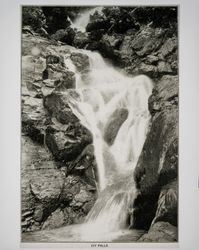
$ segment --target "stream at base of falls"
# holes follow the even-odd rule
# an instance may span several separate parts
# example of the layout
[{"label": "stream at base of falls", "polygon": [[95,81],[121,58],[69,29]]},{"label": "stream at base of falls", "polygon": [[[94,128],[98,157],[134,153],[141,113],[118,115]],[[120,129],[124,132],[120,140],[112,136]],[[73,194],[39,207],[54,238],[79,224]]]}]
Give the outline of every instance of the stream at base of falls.
[{"label": "stream at base of falls", "polygon": [[[76,225],[72,225],[51,230],[45,230],[22,234],[22,242],[28,242],[26,243],[37,242],[45,242],[49,243],[58,242],[69,242],[73,243],[90,242],[113,242],[117,243],[124,242],[126,243],[135,242],[144,234],[144,230],[130,230],[126,229],[120,230],[116,232],[111,232],[108,234],[103,232],[103,228],[93,231],[87,229],[84,224],[78,224]],[[88,225],[88,229],[89,229],[89,223]],[[91,227],[92,229],[92,224]]]}]

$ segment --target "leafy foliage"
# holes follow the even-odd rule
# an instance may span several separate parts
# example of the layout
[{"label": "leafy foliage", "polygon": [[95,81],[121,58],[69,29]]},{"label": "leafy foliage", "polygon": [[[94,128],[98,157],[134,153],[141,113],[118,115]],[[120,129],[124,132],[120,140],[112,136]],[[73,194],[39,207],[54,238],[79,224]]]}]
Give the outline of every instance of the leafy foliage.
[{"label": "leafy foliage", "polygon": [[23,26],[27,25],[31,26],[34,30],[36,30],[42,27],[45,27],[46,23],[46,19],[41,7],[25,6],[22,9],[22,22]]}]

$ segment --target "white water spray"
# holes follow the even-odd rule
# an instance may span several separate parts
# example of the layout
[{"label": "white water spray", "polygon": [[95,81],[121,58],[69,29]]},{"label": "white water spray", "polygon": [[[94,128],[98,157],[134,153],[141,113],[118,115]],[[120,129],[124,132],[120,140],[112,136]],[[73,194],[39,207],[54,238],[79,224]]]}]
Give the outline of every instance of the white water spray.
[{"label": "white water spray", "polygon": [[[76,85],[77,89],[81,97],[81,102],[71,98],[69,104],[75,115],[78,117],[82,124],[90,130],[93,136],[94,151],[97,164],[99,188],[100,190],[99,197],[94,206],[89,213],[84,224],[82,226],[82,239],[87,240],[95,238],[96,235],[105,234],[118,231],[125,228],[127,216],[129,208],[136,196],[136,189],[133,177],[133,172],[142,149],[145,140],[150,117],[148,109],[148,99],[152,91],[152,83],[150,79],[143,75],[132,77],[128,77],[117,70],[111,65],[104,61],[99,53],[82,50],[77,51],[88,55],[90,62],[90,70],[85,81],[79,76]],[[111,135],[122,115],[116,111],[126,110],[128,113],[127,117],[120,123],[116,134]],[[112,143],[108,143],[106,136],[114,137]],[[109,124],[110,120],[113,120],[113,125]]]},{"label": "white water spray", "polygon": [[72,28],[76,28],[78,30],[82,32],[85,32],[86,27],[89,22],[90,18],[90,15],[92,15],[96,12],[95,11],[101,12],[102,11],[102,7],[95,7],[91,9],[90,9],[80,13],[80,15],[72,22],[73,21],[69,20],[71,22],[71,26]]}]

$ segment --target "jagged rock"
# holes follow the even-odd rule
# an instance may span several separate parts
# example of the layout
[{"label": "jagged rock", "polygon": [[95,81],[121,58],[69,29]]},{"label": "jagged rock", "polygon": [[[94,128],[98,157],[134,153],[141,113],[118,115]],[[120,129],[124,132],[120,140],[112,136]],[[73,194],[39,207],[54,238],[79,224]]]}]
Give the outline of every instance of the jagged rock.
[{"label": "jagged rock", "polygon": [[59,198],[63,185],[65,176],[59,170],[55,169],[48,169],[48,171],[47,172],[45,168],[36,171],[32,171],[32,177],[30,181],[30,185],[31,191],[35,197],[36,199],[40,201],[40,203],[45,204],[54,203],[55,206],[56,202]]},{"label": "jagged rock", "polygon": [[[64,132],[56,131],[51,131],[49,127],[47,130],[46,137],[46,143],[48,147],[51,151],[55,158],[63,162],[68,162],[74,160],[82,151],[86,145],[90,143],[92,139],[85,133],[84,135],[80,128],[78,130],[79,134],[81,132],[80,136],[76,134],[77,127],[73,127],[69,130]],[[73,135],[70,134],[73,133]]]},{"label": "jagged rock", "polygon": [[64,93],[61,93],[57,91],[55,91],[50,95],[45,98],[44,99],[44,106],[48,111],[52,117],[54,117],[60,122],[64,124],[69,124],[67,123],[72,122],[73,123],[78,122],[78,118],[74,115],[70,108],[68,104],[69,99],[71,95],[75,98],[79,98],[79,97],[78,93],[74,90],[75,91],[68,91]]},{"label": "jagged rock", "polygon": [[93,201],[89,201],[85,203],[82,208],[85,214],[88,214],[91,209],[92,208],[94,204],[93,205]]},{"label": "jagged rock", "polygon": [[79,72],[84,72],[84,73],[88,71],[90,66],[89,59],[89,57],[85,54],[81,53],[73,52],[70,57],[76,67]]},{"label": "jagged rock", "polygon": [[[57,198],[59,195],[60,190],[58,182],[62,182],[65,178],[60,171],[56,169],[57,167],[55,163],[52,158],[52,155],[47,151],[45,147],[33,141],[27,136],[22,136],[22,153],[21,184],[21,213],[23,222],[22,227],[23,231],[39,229],[40,227],[37,222],[41,223],[49,214],[52,210],[54,206],[57,206]],[[54,178],[54,175],[60,177],[57,179]],[[45,200],[45,195],[49,197]],[[55,193],[54,197],[50,195]],[[54,189],[53,186],[58,188]],[[41,194],[42,198],[40,196],[40,190]]]},{"label": "jagged rock", "polygon": [[[95,190],[90,188],[90,185],[86,184],[78,175],[69,175],[65,180],[64,186],[60,197],[60,201],[64,204],[69,204],[69,205],[72,209],[76,210],[80,209],[81,210],[84,205],[84,204],[88,203],[90,204],[90,210],[92,206],[93,206],[96,199]],[[85,216],[88,213],[89,209],[88,207],[87,210],[84,210],[84,213],[81,214],[81,216]],[[70,218],[71,216],[69,213],[68,217]]]},{"label": "jagged rock", "polygon": [[105,29],[107,30],[110,26],[110,22],[109,21],[105,16],[98,12],[96,13],[95,13],[91,16],[90,21],[87,26],[86,29],[87,32],[90,32],[94,30]]},{"label": "jagged rock", "polygon": [[73,43],[74,46],[81,49],[85,48],[85,47],[89,42],[88,34],[84,32],[79,31],[75,34],[74,38]]},{"label": "jagged rock", "polygon": [[163,58],[164,58],[173,52],[173,51],[177,49],[177,39],[174,35],[172,38],[169,38],[165,41],[160,49],[160,53]]},{"label": "jagged rock", "polygon": [[42,227],[42,229],[48,229],[46,230],[57,228],[62,226],[65,225],[65,216],[62,210],[58,208],[58,209],[53,212],[47,219],[44,223]]},{"label": "jagged rock", "polygon": [[91,200],[92,198],[92,194],[88,192],[87,191],[82,189],[77,195],[76,194],[74,198],[75,200],[75,201],[79,202],[84,203]]},{"label": "jagged rock", "polygon": [[[45,60],[43,57],[37,56],[23,56],[22,61],[22,90],[26,89],[26,90],[27,95],[34,97],[35,97],[38,95],[39,91],[38,85],[42,79],[42,72],[45,68]],[[24,95],[24,91],[22,91],[22,96]]]},{"label": "jagged rock", "polygon": [[36,222],[42,222],[44,215],[44,208],[42,204],[38,204],[40,205],[37,205],[34,212],[34,216],[33,217]]},{"label": "jagged rock", "polygon": [[122,37],[123,36],[114,34],[112,35],[108,35],[106,34],[102,36],[102,42],[106,43],[108,44],[110,48],[117,49],[118,49],[122,41]]},{"label": "jagged rock", "polygon": [[26,25],[22,27],[22,31],[23,33],[27,33],[33,35],[34,35],[34,32],[31,27],[32,26]]},{"label": "jagged rock", "polygon": [[110,36],[105,34],[106,35],[103,35],[99,43],[99,50],[103,56],[110,58],[114,61],[115,59],[117,63],[117,61],[119,57],[119,52],[118,50],[120,45],[122,41],[122,40],[121,36],[115,35]]},{"label": "jagged rock", "polygon": [[43,103],[42,99],[38,98],[34,98],[29,96],[25,96],[27,97],[23,97],[22,102],[23,103],[22,108],[22,132],[31,137],[33,140],[42,144],[44,141],[45,129],[47,122],[47,115],[43,107]]},{"label": "jagged rock", "polygon": [[70,27],[66,28],[68,29],[61,29],[56,31],[55,34],[51,35],[51,39],[58,41],[60,41],[67,44],[72,45],[75,35],[75,34],[74,30]]},{"label": "jagged rock", "polygon": [[51,94],[51,93],[56,89],[51,87],[45,86],[44,85],[41,89],[41,92],[44,97],[45,97]]},{"label": "jagged rock", "polygon": [[178,238],[177,233],[177,228],[174,226],[173,226],[167,222],[157,222],[149,229],[148,233],[143,235],[138,241],[139,242],[173,242],[177,241]]},{"label": "jagged rock", "polygon": [[[96,181],[98,177],[97,170],[94,153],[94,147],[92,144],[88,144],[81,153],[70,165],[68,169],[68,172],[76,172],[76,173],[81,175],[85,181],[94,187],[96,187]],[[95,190],[95,189],[96,188],[92,189]]]},{"label": "jagged rock", "polygon": [[158,73],[157,71],[157,67],[153,65],[150,64],[140,63],[138,68],[136,65],[128,67],[125,68],[125,71],[131,75],[137,75],[144,74],[151,78],[157,77]]},{"label": "jagged rock", "polygon": [[146,28],[140,31],[134,39],[132,40],[131,45],[132,49],[137,52],[136,53],[137,55],[142,57],[142,56],[150,54],[153,51],[157,50],[160,46],[162,42],[164,30],[160,28],[156,28],[156,29],[149,27],[146,26]]},{"label": "jagged rock", "polygon": [[54,81],[54,87],[59,91],[63,91],[71,88],[75,88],[75,76],[74,72],[68,70],[64,67],[58,64],[57,66],[51,65],[53,64],[48,64],[46,68],[43,72],[43,78],[44,80],[49,79]]},{"label": "jagged rock", "polygon": [[153,220],[152,225],[158,222],[159,221],[163,221],[168,222],[173,225],[176,226],[177,226],[178,222],[177,224],[178,217],[177,219],[178,201],[178,182],[175,180],[168,183],[168,184],[162,187],[158,200],[158,204],[155,217]]},{"label": "jagged rock", "polygon": [[57,54],[50,54],[46,56],[46,65],[51,64],[60,64],[63,68],[64,66],[64,57]]},{"label": "jagged rock", "polygon": [[105,128],[104,131],[104,140],[110,145],[112,145],[121,126],[123,122],[127,119],[128,115],[128,110],[124,108],[119,108],[121,109],[116,109],[112,115],[109,119],[108,123],[107,123]]},{"label": "jagged rock", "polygon": [[57,159],[65,162],[73,160],[81,153],[85,146],[92,142],[92,137],[89,131],[84,127],[80,123],[77,117],[73,113],[68,105],[68,102],[70,95],[77,96],[79,95],[75,92],[70,92],[64,93],[54,92],[50,95],[46,97],[44,101],[44,105],[47,109],[51,115],[51,116],[56,118],[60,122],[63,124],[68,124],[64,131],[57,130],[56,127],[48,126],[46,133],[46,143],[49,148],[55,157]]},{"label": "jagged rock", "polygon": [[160,81],[155,87],[152,94],[149,99],[149,109],[151,113],[152,113],[163,110],[163,109],[171,107],[172,105],[176,106],[178,103],[178,76],[172,76],[166,75],[162,77]]},{"label": "jagged rock", "polygon": [[167,74],[172,73],[172,70],[169,63],[163,61],[159,61],[158,63],[157,70],[160,74]]}]

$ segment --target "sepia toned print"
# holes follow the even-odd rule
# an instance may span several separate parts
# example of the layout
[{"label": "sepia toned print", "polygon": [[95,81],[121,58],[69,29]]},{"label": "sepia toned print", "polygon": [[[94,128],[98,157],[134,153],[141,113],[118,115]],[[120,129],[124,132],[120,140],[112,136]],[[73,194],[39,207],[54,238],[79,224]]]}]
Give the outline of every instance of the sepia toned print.
[{"label": "sepia toned print", "polygon": [[22,6],[22,31],[21,110],[22,125],[21,142],[21,242],[114,242],[118,243],[147,242],[178,242],[178,31],[177,6],[85,6]]}]

